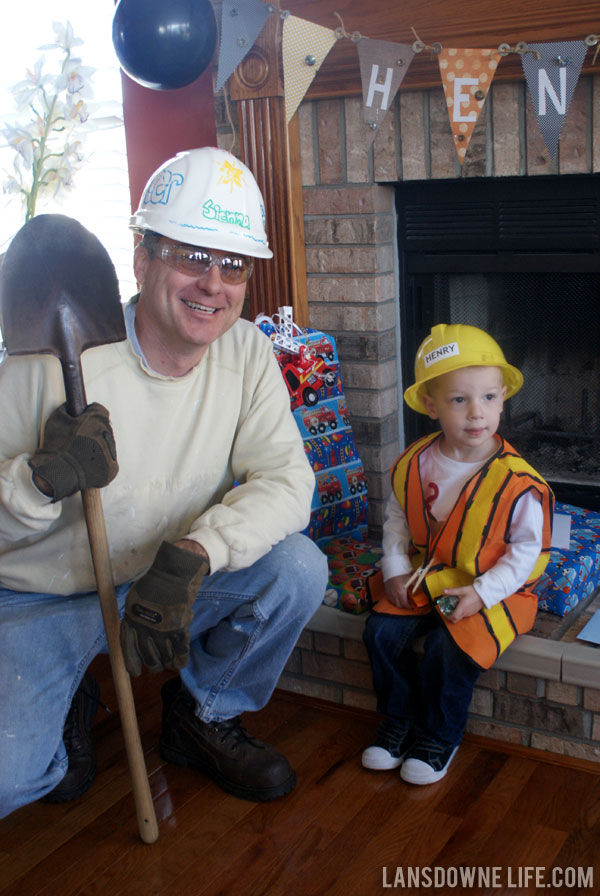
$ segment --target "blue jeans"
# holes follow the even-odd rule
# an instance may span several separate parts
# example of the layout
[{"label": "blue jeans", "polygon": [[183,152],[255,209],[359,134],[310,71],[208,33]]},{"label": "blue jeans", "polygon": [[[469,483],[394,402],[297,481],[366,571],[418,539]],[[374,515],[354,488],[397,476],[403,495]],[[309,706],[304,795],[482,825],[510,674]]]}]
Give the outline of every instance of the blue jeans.
[{"label": "blue jeans", "polygon": [[[435,612],[424,615],[390,615],[372,613],[367,620],[364,632],[364,638],[371,664],[378,711],[383,715],[401,723],[408,723],[418,735],[423,734],[447,746],[457,746],[461,740],[475,684],[481,671],[456,645]],[[413,648],[414,640],[426,635],[423,658],[419,658]]]},{"label": "blue jeans", "polygon": [[[199,703],[199,716],[208,721],[228,718],[266,705],[300,633],[321,602],[327,583],[327,560],[314,543],[301,534],[286,538],[250,568],[233,572],[219,572],[205,578],[196,599],[191,630],[191,651],[189,663],[181,672],[182,681]],[[66,597],[47,594],[19,593],[0,588],[0,818],[53,790],[65,774],[68,762],[62,738],[63,726],[74,694],[87,667],[96,654],[108,651],[97,593]],[[117,587],[117,599],[122,613],[129,583]]]}]

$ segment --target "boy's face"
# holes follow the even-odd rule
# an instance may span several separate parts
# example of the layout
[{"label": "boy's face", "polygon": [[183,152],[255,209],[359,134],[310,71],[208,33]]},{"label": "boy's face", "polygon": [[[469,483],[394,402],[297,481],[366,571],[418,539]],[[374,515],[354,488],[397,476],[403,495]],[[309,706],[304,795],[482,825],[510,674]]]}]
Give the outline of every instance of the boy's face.
[{"label": "boy's face", "polygon": [[459,460],[472,461],[484,459],[493,452],[495,434],[498,426],[506,390],[500,368],[483,366],[464,368],[449,372],[434,379],[428,385],[428,394],[423,395],[423,402],[430,417],[439,421],[444,434],[442,445],[445,453]]}]

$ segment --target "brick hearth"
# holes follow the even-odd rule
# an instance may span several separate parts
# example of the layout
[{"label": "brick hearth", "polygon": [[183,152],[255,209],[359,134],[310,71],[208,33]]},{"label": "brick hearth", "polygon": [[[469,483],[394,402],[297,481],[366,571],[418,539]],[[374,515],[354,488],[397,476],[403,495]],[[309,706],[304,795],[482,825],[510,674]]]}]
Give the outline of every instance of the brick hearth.
[{"label": "brick hearth", "polygon": [[[466,729],[469,733],[574,757],[600,762],[600,648],[577,640],[576,636],[600,605],[600,595],[596,592],[563,619],[550,613],[540,612],[533,633],[521,637],[503,654],[492,669],[482,674],[475,689]],[[365,618],[322,606],[299,640],[278,685],[282,689],[370,711],[376,709],[367,654],[361,639]]]}]

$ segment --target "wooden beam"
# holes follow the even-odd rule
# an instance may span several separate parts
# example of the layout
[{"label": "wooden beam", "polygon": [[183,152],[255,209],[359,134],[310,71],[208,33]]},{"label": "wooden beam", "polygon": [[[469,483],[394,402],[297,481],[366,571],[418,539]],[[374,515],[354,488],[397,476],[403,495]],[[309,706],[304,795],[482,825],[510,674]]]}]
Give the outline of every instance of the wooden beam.
[{"label": "wooden beam", "polygon": [[253,48],[231,76],[229,88],[231,98],[237,106],[241,158],[254,173],[264,197],[269,242],[274,254],[274,261],[258,261],[248,291],[250,317],[262,312],[271,314],[283,305],[292,305],[296,322],[307,324],[307,300],[299,137],[297,122],[288,129],[285,117],[280,51],[281,43],[281,20],[277,15],[271,15]]}]

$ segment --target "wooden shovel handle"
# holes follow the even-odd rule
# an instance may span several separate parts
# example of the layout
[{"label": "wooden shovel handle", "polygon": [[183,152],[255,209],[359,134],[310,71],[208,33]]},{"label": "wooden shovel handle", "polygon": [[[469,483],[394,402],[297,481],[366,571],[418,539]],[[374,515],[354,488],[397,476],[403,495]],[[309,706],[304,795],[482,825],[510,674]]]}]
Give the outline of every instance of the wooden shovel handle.
[{"label": "wooden shovel handle", "polygon": [[130,678],[125,666],[119,638],[119,614],[114,586],[102,504],[99,489],[89,488],[81,492],[98,592],[107,640],[112,671],[120,714],[123,734],[132,780],[134,798],[140,836],[145,843],[154,843],[158,837],[158,829],[137,722]]}]

